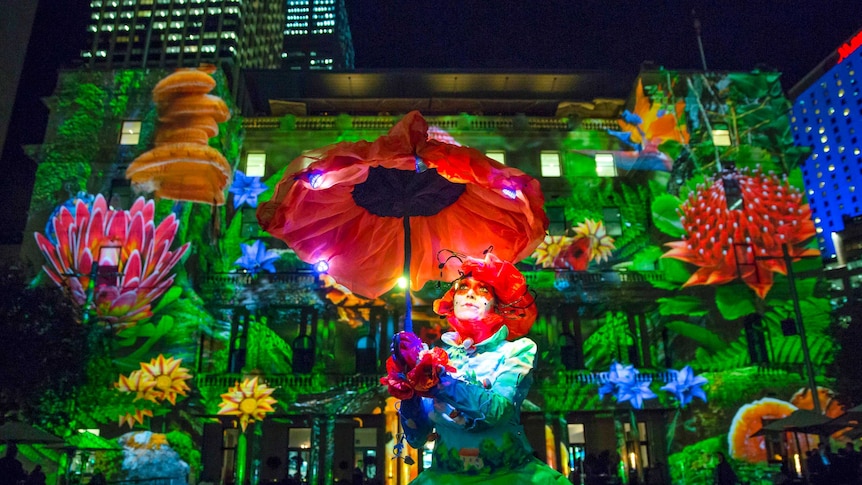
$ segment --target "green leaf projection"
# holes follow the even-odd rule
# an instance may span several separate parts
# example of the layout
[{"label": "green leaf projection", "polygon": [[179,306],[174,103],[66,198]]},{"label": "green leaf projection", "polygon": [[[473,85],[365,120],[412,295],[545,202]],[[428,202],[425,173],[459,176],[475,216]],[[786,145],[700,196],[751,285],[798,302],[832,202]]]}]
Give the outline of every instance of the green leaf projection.
[{"label": "green leaf projection", "polygon": [[[732,429],[749,429],[767,407],[811,409],[814,400],[796,395],[806,384],[801,338],[794,334],[794,286],[824,409],[836,410],[824,366],[848,360],[831,334],[854,332],[833,322],[833,307],[821,270],[800,170],[808,150],[794,146],[787,117],[788,104],[775,73],[681,73],[662,69],[643,72],[629,102],[616,105],[619,119],[547,118],[555,129],[534,130],[535,120],[459,114],[434,118],[457,142],[487,151],[506,147],[507,162],[538,178],[537,152],[559,149],[563,177],[542,179],[552,231],[531,257],[519,262],[538,298],[540,316],[530,336],[540,346],[536,380],[524,408],[555,423],[573,419],[606,424],[606,447],[634,451],[628,423],[650,421],[650,452],[663,459],[673,483],[711,483],[714,452],[728,453],[739,476],[758,481],[776,468],[751,452],[761,442],[729,438]],[[45,326],[63,337],[63,349],[83,340],[81,354],[49,389],[37,385],[12,404],[60,436],[79,428],[116,429],[118,415],[127,417],[122,424],[167,433],[169,443],[194,470],[201,470],[200,443],[228,387],[257,376],[279,403],[265,424],[298,423],[314,413],[333,413],[337,430],[352,412],[364,418],[395,413],[377,384],[389,338],[404,318],[405,292],[397,288],[375,300],[361,298],[334,280],[320,277],[285,244],[260,229],[253,206],[271,200],[289,162],[313,149],[342,141],[374,140],[399,117],[337,115],[242,119],[221,70],[213,74],[213,95],[223,98],[232,115],[205,144],[225,158],[231,172],[247,173],[246,155],[266,151],[266,175],[225,186],[223,205],[142,197],[116,183],[131,161],[156,145],[159,112],[150,91],[168,71],[118,70],[112,73],[70,73],[58,85],[52,132],[41,148],[29,230],[39,234],[26,243],[28,263],[48,270],[33,281],[68,299],[56,312],[74,331]],[[118,391],[113,383],[159,356],[180,360],[190,374],[188,393],[171,406]],[[628,400],[599,399],[601,376],[613,363],[640,368],[658,398],[643,400],[641,409],[632,410]],[[433,345],[447,326],[429,308],[445,289],[432,282],[414,296],[417,333]],[[708,401],[690,400],[683,409],[661,386],[670,370],[690,368],[677,385],[680,396],[696,374],[710,380],[702,386]],[[141,120],[140,142],[131,146],[108,146],[125,119]],[[486,450],[487,467],[503,466],[516,458],[504,450]],[[457,451],[438,448],[433,453],[456,469],[464,467]],[[598,154],[614,154],[612,176],[599,176]],[[566,428],[554,424],[548,433],[565,446]],[[117,261],[108,260],[103,245],[121,247]],[[257,249],[259,272],[248,258],[249,248]],[[715,136],[726,129],[730,145]]]}]

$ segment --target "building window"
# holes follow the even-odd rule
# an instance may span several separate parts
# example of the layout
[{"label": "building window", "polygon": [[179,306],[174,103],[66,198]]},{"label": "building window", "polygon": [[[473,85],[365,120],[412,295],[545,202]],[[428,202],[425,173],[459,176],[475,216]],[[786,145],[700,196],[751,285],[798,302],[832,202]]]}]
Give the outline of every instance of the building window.
[{"label": "building window", "polygon": [[568,467],[570,471],[574,471],[577,477],[583,477],[585,472],[584,466],[585,450],[586,445],[585,434],[585,425],[582,423],[567,423],[568,437]]},{"label": "building window", "polygon": [[618,237],[622,235],[622,228],[623,224],[620,211],[618,207],[606,207],[602,209],[603,224],[608,235],[614,237]]},{"label": "building window", "polygon": [[119,143],[121,145],[136,145],[139,143],[141,128],[141,121],[123,121]]},{"label": "building window", "polygon": [[610,153],[599,153],[595,155],[596,171],[597,176],[602,177],[617,177],[617,172],[615,162],[614,155]]},{"label": "building window", "polygon": [[649,449],[646,423],[642,422],[637,422],[637,433],[633,433],[631,423],[624,423],[624,431],[626,444],[625,448],[626,452],[625,462],[626,468],[632,471],[649,468],[650,464],[648,449]]},{"label": "building window", "polygon": [[372,483],[377,477],[377,444],[378,428],[354,428],[354,461],[356,466],[360,467],[364,475],[365,483]]},{"label": "building window", "polygon": [[266,154],[262,152],[257,153],[248,153],[246,157],[246,166],[245,175],[251,177],[261,177],[265,176],[266,166]]},{"label": "building window", "polygon": [[559,151],[541,151],[540,158],[541,176],[546,178],[555,177],[561,177],[562,173],[560,155]]},{"label": "building window", "polygon": [[554,206],[545,208],[549,221],[548,233],[551,235],[564,235],[568,229],[565,214],[565,207],[557,206]]},{"label": "building window", "polygon": [[295,478],[304,483],[308,481],[308,465],[310,457],[311,437],[311,428],[289,428],[288,458],[288,476]]},{"label": "building window", "polygon": [[506,165],[506,152],[502,150],[490,150],[485,153],[487,157],[492,159],[502,164]]}]

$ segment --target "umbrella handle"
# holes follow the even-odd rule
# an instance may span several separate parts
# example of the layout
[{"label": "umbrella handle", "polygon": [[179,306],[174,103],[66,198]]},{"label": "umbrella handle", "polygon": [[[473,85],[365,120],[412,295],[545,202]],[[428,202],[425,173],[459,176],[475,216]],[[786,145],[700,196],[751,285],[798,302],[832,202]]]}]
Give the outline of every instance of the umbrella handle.
[{"label": "umbrella handle", "polygon": [[403,273],[406,275],[407,283],[405,290],[405,310],[404,331],[413,332],[412,317],[412,306],[411,283],[410,271],[411,251],[411,239],[409,216],[407,215],[403,216],[404,235],[404,268]]}]

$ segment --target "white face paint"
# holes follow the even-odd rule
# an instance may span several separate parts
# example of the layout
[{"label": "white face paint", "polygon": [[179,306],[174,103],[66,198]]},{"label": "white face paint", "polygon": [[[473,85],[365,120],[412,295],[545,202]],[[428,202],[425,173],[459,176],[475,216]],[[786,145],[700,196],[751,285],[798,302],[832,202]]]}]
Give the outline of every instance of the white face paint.
[{"label": "white face paint", "polygon": [[484,318],[487,314],[493,311],[495,303],[493,290],[490,286],[471,278],[466,278],[458,282],[453,299],[454,313],[458,319],[467,321],[480,320]]}]

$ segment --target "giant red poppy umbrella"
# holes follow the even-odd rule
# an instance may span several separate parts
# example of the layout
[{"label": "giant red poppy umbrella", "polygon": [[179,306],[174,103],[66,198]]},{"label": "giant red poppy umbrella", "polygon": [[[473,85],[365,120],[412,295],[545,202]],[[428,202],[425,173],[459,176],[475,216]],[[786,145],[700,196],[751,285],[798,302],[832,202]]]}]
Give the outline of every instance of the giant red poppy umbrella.
[{"label": "giant red poppy umbrella", "polygon": [[[538,181],[519,170],[500,164],[476,150],[428,138],[428,125],[421,115],[415,111],[408,114],[386,134],[373,141],[343,142],[307,154],[291,162],[271,201],[261,205],[257,213],[261,226],[272,235],[285,241],[304,262],[326,261],[329,273],[354,293],[374,298],[392,289],[407,269],[413,290],[417,290],[429,281],[442,278],[436,257],[441,248],[479,257],[490,245],[500,259],[515,261],[528,257],[544,236],[549,221],[542,208],[544,201]],[[458,276],[447,266],[443,270],[442,279],[451,281]]]}]

